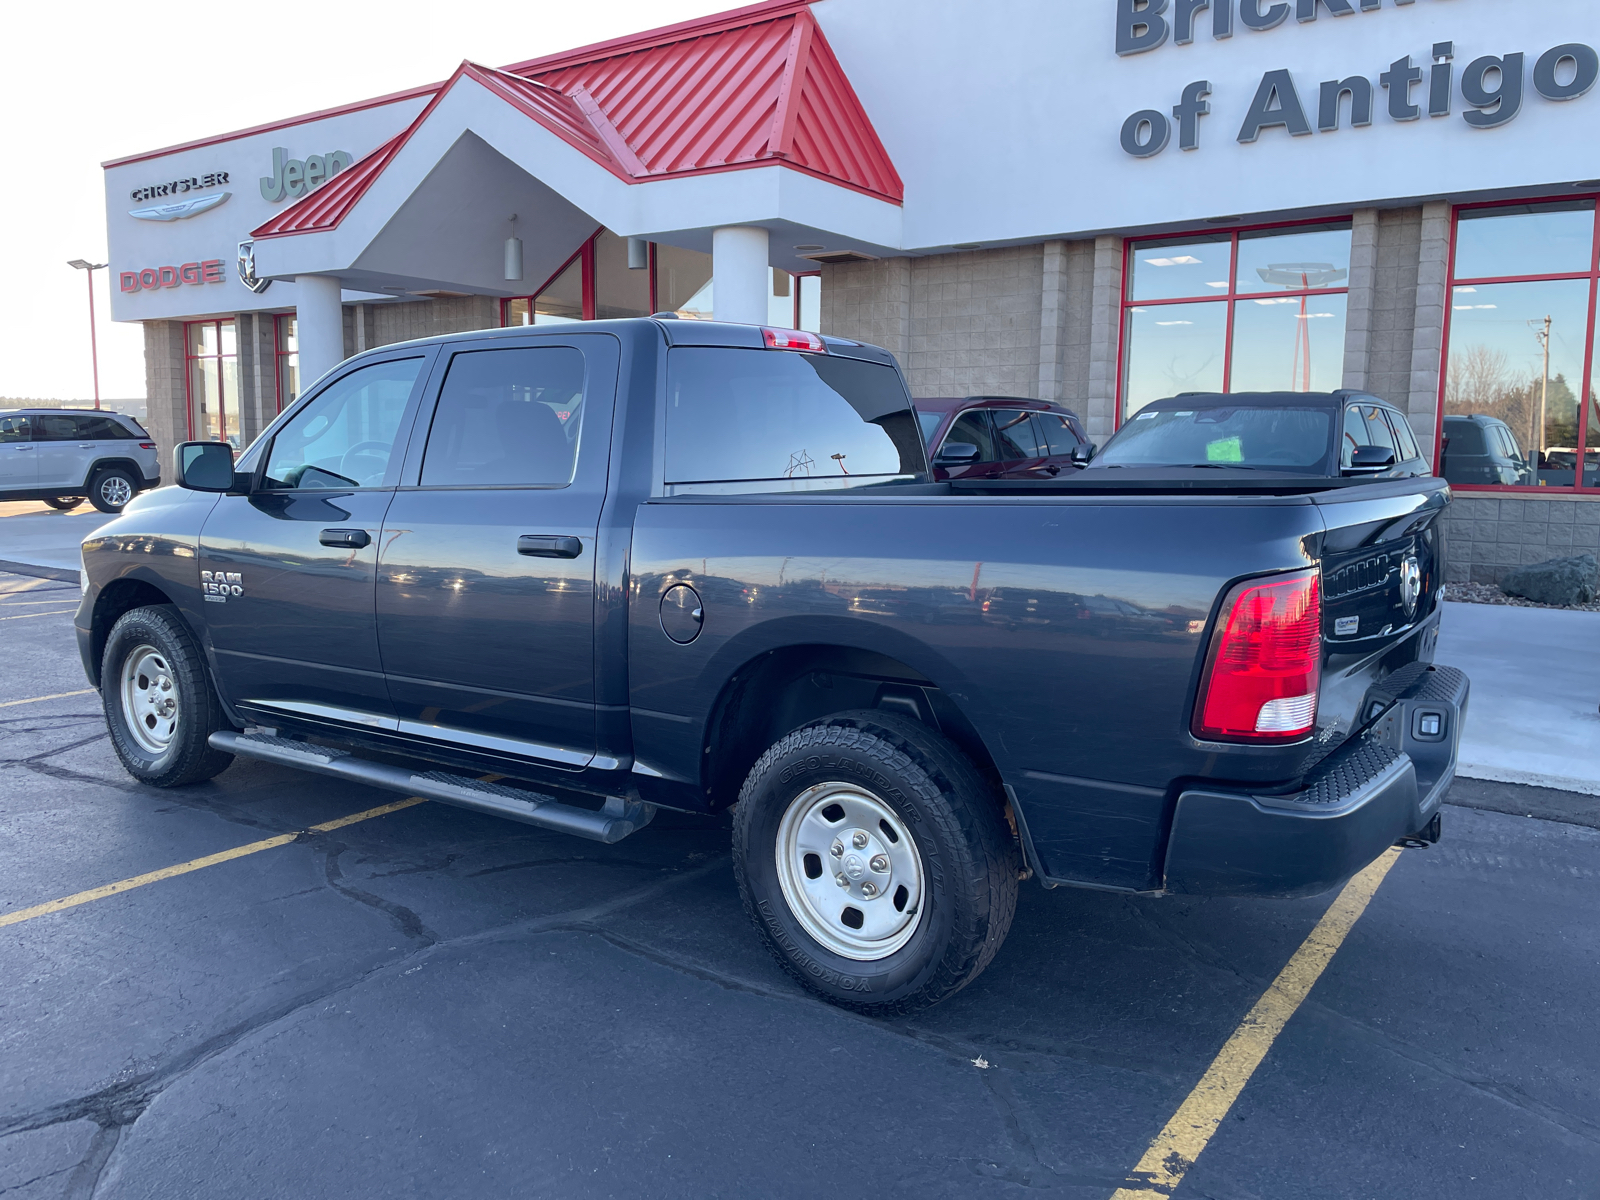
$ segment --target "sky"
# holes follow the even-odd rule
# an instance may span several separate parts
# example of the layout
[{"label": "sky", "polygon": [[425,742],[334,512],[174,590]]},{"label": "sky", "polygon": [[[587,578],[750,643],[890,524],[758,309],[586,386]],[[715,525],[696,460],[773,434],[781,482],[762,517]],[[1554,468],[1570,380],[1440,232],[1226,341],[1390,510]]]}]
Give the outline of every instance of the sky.
[{"label": "sky", "polygon": [[[520,4],[323,0],[314,5],[208,5],[165,16],[147,6],[87,0],[83,3],[18,5],[8,10],[0,62],[0,255],[0,396],[79,401],[92,396],[87,289],[83,272],[66,265],[72,258],[107,259],[102,161],[445,79],[463,58],[495,66],[739,6],[739,0],[616,0],[584,4],[526,0]],[[94,272],[102,398],[129,399],[146,395],[141,327],[108,321],[107,270]]]}]

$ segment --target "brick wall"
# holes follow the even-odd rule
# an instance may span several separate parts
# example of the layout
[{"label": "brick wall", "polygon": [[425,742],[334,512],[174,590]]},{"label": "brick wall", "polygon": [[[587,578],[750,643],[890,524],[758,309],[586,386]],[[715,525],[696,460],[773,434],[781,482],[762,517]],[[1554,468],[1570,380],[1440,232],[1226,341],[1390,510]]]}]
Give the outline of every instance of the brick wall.
[{"label": "brick wall", "polygon": [[143,323],[147,405],[145,427],[157,444],[163,479],[171,479],[171,451],[177,443],[187,439],[184,324],[180,321],[148,321]]},{"label": "brick wall", "polygon": [[959,396],[984,393],[1037,397],[1039,388],[1044,255],[1040,245],[824,267],[821,323],[823,333],[879,344],[897,354],[915,396]]},{"label": "brick wall", "polygon": [[[492,297],[470,296],[466,297],[450,297],[412,302],[363,306],[371,316],[369,347],[446,334],[498,327],[500,322],[499,301]],[[347,351],[353,354],[356,341],[355,306],[347,306],[346,335]]]},{"label": "brick wall", "polygon": [[1535,496],[1488,496],[1457,493],[1446,520],[1447,552],[1447,582],[1498,583],[1512,567],[1583,553],[1600,554],[1600,499],[1553,500]]}]

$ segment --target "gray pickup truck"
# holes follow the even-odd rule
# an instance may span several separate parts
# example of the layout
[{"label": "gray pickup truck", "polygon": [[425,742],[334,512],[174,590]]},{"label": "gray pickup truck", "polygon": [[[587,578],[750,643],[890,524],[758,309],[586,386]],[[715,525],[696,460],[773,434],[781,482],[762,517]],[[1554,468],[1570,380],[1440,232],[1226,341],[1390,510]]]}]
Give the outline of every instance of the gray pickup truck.
[{"label": "gray pickup truck", "polygon": [[[830,337],[728,324],[642,319],[480,332],[389,346],[351,358],[313,386],[238,457],[223,442],[178,447],[174,485],[143,496],[83,543],[84,594],[76,625],[86,672],[100,690],[115,749],[134,778],[162,788],[210,779],[239,755],[384,787],[611,843],[642,828],[661,806],[704,814],[733,808],[734,871],[759,936],[797,981],[834,1002],[877,1013],[909,1011],[948,996],[978,975],[1006,938],[1021,880],[1143,893],[1302,896],[1335,887],[1397,841],[1435,841],[1468,689],[1461,672],[1433,665],[1449,488],[1438,478],[1343,479],[1283,470],[1072,471],[1052,480],[934,481],[904,378],[885,350]],[[1244,463],[1253,433],[1234,433],[1229,462]]]}]

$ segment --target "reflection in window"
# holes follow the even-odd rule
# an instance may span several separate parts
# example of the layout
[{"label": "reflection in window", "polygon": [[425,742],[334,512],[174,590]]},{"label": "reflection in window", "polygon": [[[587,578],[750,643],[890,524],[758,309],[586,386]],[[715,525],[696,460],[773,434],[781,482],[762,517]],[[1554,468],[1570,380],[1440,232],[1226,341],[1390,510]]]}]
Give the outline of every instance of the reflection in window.
[{"label": "reflection in window", "polygon": [[1232,275],[1233,237],[1223,234],[1199,239],[1138,243],[1130,254],[1130,280],[1128,295],[1130,300],[1151,300],[1228,295]]},{"label": "reflection in window", "polygon": [[1126,320],[1124,416],[1131,416],[1152,401],[1188,391],[1219,392],[1224,389],[1228,305],[1224,302],[1131,307]]},{"label": "reflection in window", "polygon": [[1504,424],[1517,443],[1518,454],[1530,477],[1541,486],[1572,486],[1576,481],[1579,399],[1588,331],[1589,279],[1581,279],[1455,287],[1452,292],[1451,335],[1445,390],[1446,415],[1486,415]]},{"label": "reflection in window", "polygon": [[1458,216],[1455,267],[1455,279],[1478,279],[1517,276],[1586,273],[1591,269],[1595,219],[1595,202],[1589,199],[1542,205],[1521,205],[1464,210]]},{"label": "reflection in window", "polygon": [[876,484],[922,474],[925,456],[915,416],[898,374],[888,366],[822,355],[723,348],[679,347],[669,352],[665,444],[665,482],[675,490],[717,490],[716,485],[734,485],[732,490],[795,491]]},{"label": "reflection in window", "polygon": [[1348,222],[1132,243],[1129,249],[1121,412],[1124,420],[1154,400],[1183,392],[1332,391],[1341,385],[1352,233]]},{"label": "reflection in window", "polygon": [[1235,392],[1267,391],[1330,392],[1342,386],[1347,303],[1346,294],[1257,297],[1240,300],[1235,307],[1232,370],[1229,390]]},{"label": "reflection in window", "polygon": [[1348,283],[1352,238],[1349,224],[1320,228],[1240,234],[1238,253],[1237,290],[1240,294],[1343,287]]}]

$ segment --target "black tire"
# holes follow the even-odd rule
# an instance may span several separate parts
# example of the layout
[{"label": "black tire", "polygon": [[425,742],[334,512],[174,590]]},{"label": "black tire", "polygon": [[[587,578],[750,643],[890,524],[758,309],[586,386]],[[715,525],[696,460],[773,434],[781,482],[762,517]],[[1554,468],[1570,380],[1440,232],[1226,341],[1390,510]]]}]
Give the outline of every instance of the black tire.
[{"label": "black tire", "polygon": [[[1009,930],[1017,899],[1020,855],[993,790],[955,745],[916,720],[877,710],[842,713],[791,732],[764,753],[746,778],[734,816],[733,848],[735,872],[745,908],[770,952],[796,981],[833,1004],[874,1015],[905,1015],[941,1001],[971,982],[993,959]],[[862,790],[899,817],[921,862],[921,912],[909,941],[883,956],[867,960],[838,953],[807,930],[806,919],[786,900],[779,859],[785,812],[827,792],[826,784],[837,781]],[[892,902],[886,889],[868,904]],[[850,893],[842,893],[845,913],[850,912]],[[825,867],[849,862],[848,853]],[[815,882],[809,861],[804,874]]]},{"label": "black tire", "polygon": [[82,496],[72,496],[70,497],[52,497],[44,499],[43,503],[58,511],[68,511],[82,504],[86,497]]},{"label": "black tire", "polygon": [[[232,728],[220,704],[201,649],[172,605],[135,608],[124,614],[111,629],[102,658],[100,692],[113,748],[127,771],[140,782],[159,787],[173,787],[210,779],[230,765],[234,756],[212,749],[207,741],[212,732]],[[142,738],[129,726],[141,717],[124,697],[123,672],[131,657],[151,655],[161,673],[136,676],[132,681],[141,695],[169,695],[176,701],[171,722],[158,730],[153,712],[143,714],[152,728]],[[171,728],[163,746],[150,743],[160,742],[167,726]]]},{"label": "black tire", "polygon": [[101,512],[112,514],[119,513],[138,492],[140,482],[127,470],[118,466],[97,471],[90,484],[88,497],[92,505]]}]

